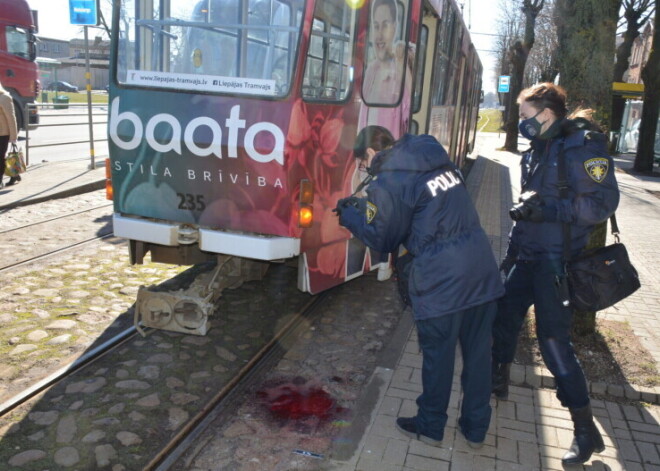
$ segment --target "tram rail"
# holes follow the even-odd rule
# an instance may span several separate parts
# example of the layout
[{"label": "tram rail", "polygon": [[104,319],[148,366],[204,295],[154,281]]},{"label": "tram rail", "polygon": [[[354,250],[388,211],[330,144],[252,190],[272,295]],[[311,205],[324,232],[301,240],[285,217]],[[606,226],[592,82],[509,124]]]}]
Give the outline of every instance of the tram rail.
[{"label": "tram rail", "polygon": [[[287,302],[270,324],[275,328],[271,330],[266,326],[263,332],[270,332],[259,339],[259,345],[243,360],[236,363],[231,375],[220,380],[216,378],[210,381],[215,387],[204,394],[191,410],[190,417],[173,430],[165,430],[144,449],[143,459],[131,469],[170,469],[191,446],[213,418],[222,413],[232,413],[227,407],[229,398],[240,397],[251,380],[255,380],[286,352],[284,345],[292,345],[300,335],[306,332],[316,313],[315,308],[321,304],[328,293],[313,297],[299,293],[299,300],[293,303]],[[92,349],[78,359],[0,405],[0,423],[16,423],[17,417],[26,417],[42,409],[45,404],[51,404],[50,398],[67,396],[66,391],[81,384],[88,384],[96,379],[100,381],[97,371],[104,371],[110,365],[139,364],[146,369],[153,351],[143,345],[153,336],[155,344],[161,342],[162,331],[150,330],[147,338],[137,335],[136,328],[129,328]],[[113,394],[113,384],[78,397],[84,398],[86,404],[103,403],[103,398]],[[185,371],[184,376],[188,377],[190,368],[199,368],[204,362],[192,367],[184,357],[175,357],[167,367],[168,371]],[[203,356],[202,351],[208,354],[219,347],[218,340],[221,336],[208,343],[201,339],[199,344],[194,343],[196,353]],[[186,345],[191,336],[176,334],[171,334],[170,339],[181,345]],[[163,382],[154,388],[165,397],[167,393]],[[158,407],[154,414],[167,418],[167,411]],[[241,294],[237,293],[238,299],[244,299],[252,291],[249,289]],[[13,435],[7,435],[2,439],[8,447]],[[94,463],[79,462],[80,466],[94,468]],[[272,305],[263,303],[263,311],[272,311]],[[205,367],[212,371],[214,364],[205,363]],[[272,278],[277,285],[279,276],[275,274]],[[113,397],[121,403],[123,395]],[[215,328],[216,335],[223,329]],[[193,393],[186,388],[186,394]],[[222,348],[231,348],[226,344]]]},{"label": "tram rail", "polygon": [[[113,236],[112,227],[107,224],[99,229],[97,220],[101,220],[105,218],[110,222],[110,213],[104,214],[97,217],[87,217],[95,212],[108,210],[112,205],[105,204],[67,214],[25,224],[21,226],[1,230],[0,233],[5,241],[13,241],[18,250],[0,253],[0,274],[5,273],[14,268],[77,248],[83,245],[93,243]],[[62,234],[67,226],[71,227],[70,231],[52,245],[59,245],[54,248],[47,248],[47,244],[42,243],[43,238]],[[22,244],[20,243],[33,240],[34,244]],[[79,223],[84,219],[84,224]],[[82,239],[79,234],[83,235]]]},{"label": "tram rail", "polygon": [[113,237],[112,233],[105,234],[74,243],[58,249],[13,263],[4,266],[0,266],[0,274],[3,274],[12,269],[20,267],[36,261],[46,259],[53,256],[82,246]]},{"label": "tram rail", "polygon": [[106,204],[89,208],[71,213],[42,220],[6,229],[0,229],[0,235],[27,228],[36,226],[40,224],[44,224],[50,222],[74,216],[95,210],[105,208],[112,207],[112,203],[108,203],[110,204]]}]

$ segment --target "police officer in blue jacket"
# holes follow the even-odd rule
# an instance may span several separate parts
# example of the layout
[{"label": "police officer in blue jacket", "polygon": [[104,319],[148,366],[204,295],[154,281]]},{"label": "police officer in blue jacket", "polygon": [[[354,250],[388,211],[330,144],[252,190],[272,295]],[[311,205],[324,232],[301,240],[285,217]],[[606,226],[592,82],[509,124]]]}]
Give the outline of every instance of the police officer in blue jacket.
[{"label": "police officer in blue jacket", "polygon": [[[418,411],[416,417],[398,418],[395,424],[400,432],[434,446],[441,446],[447,419],[447,408],[450,397],[456,344],[460,342],[463,358],[462,387],[464,395],[459,422],[460,430],[473,448],[483,444],[490,421],[491,328],[496,311],[496,299],[503,295],[503,288],[493,253],[461,175],[439,142],[429,135],[414,136],[406,135],[395,143],[385,128],[369,125],[359,133],[355,150],[356,157],[372,161],[368,171],[374,178],[369,184],[366,198],[349,197],[338,201],[339,222],[368,246],[380,252],[395,252],[401,243],[413,256],[409,279],[409,291],[421,349],[423,354],[422,378],[423,392],[417,399]],[[389,141],[383,139],[384,132],[389,136]]]},{"label": "police officer in blue jacket", "polygon": [[[577,120],[567,120],[566,95],[564,89],[551,83],[542,83],[522,91],[518,98],[521,121],[519,127],[521,134],[531,141],[531,151],[522,155],[521,201],[509,212],[515,221],[511,232],[508,250],[501,267],[506,277],[505,285],[506,293],[499,303],[493,334],[493,393],[500,399],[507,399],[510,365],[514,358],[518,335],[529,307],[534,304],[539,345],[544,361],[556,380],[558,397],[564,407],[568,407],[574,424],[574,441],[562,460],[566,464],[584,463],[596,452],[602,452],[605,447],[600,433],[593,420],[585,377],[574,352],[571,340],[572,309],[565,304],[568,288],[562,261],[563,249],[563,223],[570,223],[570,249],[572,257],[583,250],[595,225],[608,219],[618,205],[619,195],[612,158],[607,154],[606,139],[602,133],[581,129]],[[563,151],[569,188],[567,198],[560,198],[558,160]]]}]

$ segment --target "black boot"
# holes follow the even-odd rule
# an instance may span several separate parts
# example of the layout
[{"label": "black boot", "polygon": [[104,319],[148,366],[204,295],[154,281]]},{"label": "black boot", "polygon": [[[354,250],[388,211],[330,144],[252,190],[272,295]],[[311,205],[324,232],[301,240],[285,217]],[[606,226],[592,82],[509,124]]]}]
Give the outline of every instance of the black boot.
[{"label": "black boot", "polygon": [[598,429],[593,420],[591,405],[578,409],[570,409],[571,417],[574,423],[574,438],[571,446],[562,459],[562,464],[582,464],[589,460],[593,452],[599,453],[605,450],[605,446],[602,437]]},{"label": "black boot", "polygon": [[493,359],[492,364],[492,393],[497,397],[495,398],[506,400],[508,397],[508,389],[510,378],[510,373],[511,363],[499,363]]},{"label": "black boot", "polygon": [[7,182],[6,186],[10,186],[15,184],[20,179],[17,177],[11,177],[9,181]]}]

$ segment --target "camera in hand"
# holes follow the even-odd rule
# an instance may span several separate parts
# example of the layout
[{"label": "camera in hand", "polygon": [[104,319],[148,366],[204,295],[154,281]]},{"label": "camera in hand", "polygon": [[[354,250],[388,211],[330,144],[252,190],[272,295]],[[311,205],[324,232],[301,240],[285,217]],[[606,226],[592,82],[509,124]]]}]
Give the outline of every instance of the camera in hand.
[{"label": "camera in hand", "polygon": [[518,221],[523,220],[528,218],[532,212],[532,206],[540,204],[540,199],[538,195],[535,191],[526,191],[520,195],[519,199],[519,203],[515,204],[509,211],[510,218],[514,221]]}]

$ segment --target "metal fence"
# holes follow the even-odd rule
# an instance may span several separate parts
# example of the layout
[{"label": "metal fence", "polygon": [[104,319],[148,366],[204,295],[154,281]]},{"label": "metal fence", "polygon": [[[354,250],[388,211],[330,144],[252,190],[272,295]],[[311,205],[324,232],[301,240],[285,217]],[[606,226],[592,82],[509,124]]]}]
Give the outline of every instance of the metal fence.
[{"label": "metal fence", "polygon": [[[61,100],[50,103],[38,103],[28,104],[25,111],[27,117],[30,110],[35,108],[39,109],[40,122],[37,126],[27,127],[26,131],[25,154],[26,164],[29,165],[30,149],[58,146],[62,146],[89,143],[90,168],[95,168],[95,143],[107,142],[108,138],[107,133],[95,137],[93,130],[94,125],[107,124],[108,114],[107,115],[108,104],[92,104],[90,108],[88,104],[71,104]],[[73,126],[88,126],[88,135],[86,139],[70,140],[65,140],[43,144],[30,144],[30,133],[39,128],[58,127],[71,127]],[[56,122],[64,118],[72,118],[77,118],[72,122]]]}]

